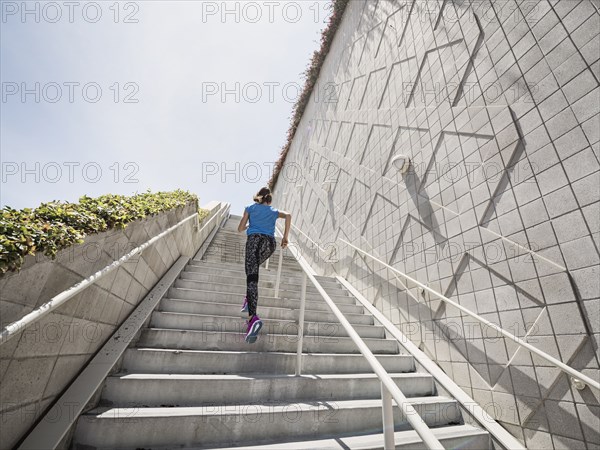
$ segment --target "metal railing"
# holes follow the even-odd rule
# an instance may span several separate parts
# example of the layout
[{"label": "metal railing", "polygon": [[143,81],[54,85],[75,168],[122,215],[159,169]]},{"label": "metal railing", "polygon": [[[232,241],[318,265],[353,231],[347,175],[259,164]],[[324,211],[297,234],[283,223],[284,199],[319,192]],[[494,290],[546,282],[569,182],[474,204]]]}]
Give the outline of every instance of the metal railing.
[{"label": "metal railing", "polygon": [[[342,313],[312,273],[308,264],[300,254],[293,254],[303,271],[300,307],[298,325],[298,342],[296,356],[296,375],[302,375],[302,347],[304,331],[304,314],[305,310],[307,277],[311,281],[366,360],[381,382],[383,431],[384,437],[384,446],[386,450],[395,448],[393,408],[392,398],[403,413],[405,418],[423,441],[428,449],[440,449],[444,448],[425,422],[387,372]],[[278,282],[280,277],[283,248],[280,250],[280,255],[278,273]],[[276,227],[276,233],[282,237],[281,231]]]},{"label": "metal railing", "polygon": [[335,277],[381,325],[391,337],[395,338],[409,355],[413,357],[418,364],[454,399],[496,440],[506,449],[515,450],[525,450],[524,446],[492,417],[482,406],[477,403],[459,386],[432,360],[409,339],[380,311],[374,306],[351,284],[344,278],[339,275]]},{"label": "metal railing", "polygon": [[[393,382],[385,370],[379,363],[374,356],[315,278],[310,272],[310,265],[299,255],[294,255],[303,270],[303,275],[298,337],[296,374],[301,375],[301,359],[304,318],[306,283],[306,277],[308,276],[335,315],[363,354],[381,381],[382,395],[382,414],[384,426],[384,432],[385,448],[394,448],[393,421],[391,398],[393,398],[405,413],[406,417],[410,418],[405,409],[406,405],[412,408],[413,414],[417,414],[397,386]],[[576,370],[541,350],[464,307],[424,284],[393,267],[342,238],[337,239],[370,258],[424,290],[475,319],[484,325],[498,332],[530,352],[542,358],[571,376],[572,382],[577,389],[583,389],[586,385],[600,391],[600,383],[581,372]],[[428,448],[440,448],[441,445],[424,422],[415,420],[415,415],[408,420]],[[320,250],[325,251],[322,247],[298,228],[292,224],[292,228],[300,233]],[[276,285],[279,286],[282,256],[281,251],[279,263]],[[282,236],[281,231],[276,227],[277,233]],[[390,387],[387,381],[394,386]],[[278,288],[275,295],[278,296]]]},{"label": "metal railing", "polygon": [[[585,388],[582,383],[600,391],[600,383],[579,371],[578,371],[534,346],[503,329],[499,326],[487,320],[450,299],[426,285],[413,278],[393,267],[376,257],[345,240],[342,237],[337,239],[377,262],[407,280],[475,319],[484,325],[496,331],[530,352],[535,354],[571,376],[573,384],[579,389]],[[294,225],[291,226],[305,237],[320,250],[323,250],[317,243]]]},{"label": "metal railing", "polygon": [[[131,251],[122,257],[53,297],[47,302],[18,320],[7,325],[0,334],[0,345],[4,344],[25,329],[63,304],[88,287],[118,268],[131,258],[139,254],[145,249],[167,235],[171,233],[192,219],[196,219],[195,229],[198,229],[198,213],[194,212],[193,214],[155,236]],[[205,226],[217,217],[228,204],[224,204],[206,223]]]},{"label": "metal railing", "polygon": [[358,247],[339,237],[339,240],[394,272],[400,275],[417,286],[434,295],[445,302],[475,319],[484,325],[494,330],[524,348],[540,357],[573,377],[574,384],[580,381],[600,391],[600,383],[579,371],[576,370],[534,346],[503,329],[499,326],[491,322],[448,298],[442,294],[384,262],[378,258],[366,252]]}]

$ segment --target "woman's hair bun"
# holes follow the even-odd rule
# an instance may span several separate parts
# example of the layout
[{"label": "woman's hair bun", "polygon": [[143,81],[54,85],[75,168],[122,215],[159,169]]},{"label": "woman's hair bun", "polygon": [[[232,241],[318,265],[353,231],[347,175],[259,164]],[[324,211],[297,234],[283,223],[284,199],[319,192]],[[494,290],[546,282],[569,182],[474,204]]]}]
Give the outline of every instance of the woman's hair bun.
[{"label": "woman's hair bun", "polygon": [[272,197],[270,189],[267,187],[263,187],[258,193],[254,195],[253,199],[254,201],[262,204],[265,203],[269,203],[272,201]]}]

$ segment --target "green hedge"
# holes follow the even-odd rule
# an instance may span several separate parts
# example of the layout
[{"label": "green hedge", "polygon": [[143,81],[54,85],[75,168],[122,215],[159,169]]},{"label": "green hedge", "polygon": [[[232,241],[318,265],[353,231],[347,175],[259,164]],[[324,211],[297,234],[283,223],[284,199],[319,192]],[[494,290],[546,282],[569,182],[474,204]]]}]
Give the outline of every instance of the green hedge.
[{"label": "green hedge", "polygon": [[[0,227],[0,273],[20,269],[26,255],[33,255],[38,251],[54,259],[58,251],[74,244],[81,243],[87,235],[115,228],[125,228],[128,223],[175,208],[181,207],[193,201],[198,208],[198,196],[187,191],[178,190],[171,192],[147,192],[131,196],[115,195],[109,194],[94,198],[84,196],[79,199],[79,203],[72,203],[55,201],[42,204],[34,209],[25,208],[19,211],[6,206],[1,210]],[[201,220],[209,211],[198,209]]]}]

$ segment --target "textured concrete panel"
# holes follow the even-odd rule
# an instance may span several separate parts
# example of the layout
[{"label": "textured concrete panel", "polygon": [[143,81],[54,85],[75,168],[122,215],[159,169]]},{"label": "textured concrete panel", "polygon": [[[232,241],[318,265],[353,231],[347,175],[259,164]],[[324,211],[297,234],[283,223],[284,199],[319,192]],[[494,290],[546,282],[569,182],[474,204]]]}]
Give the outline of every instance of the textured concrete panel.
[{"label": "textured concrete panel", "polygon": [[[11,448],[72,380],[172,264],[182,254],[192,256],[209,234],[206,230],[200,234],[194,226],[194,220],[189,220],[173,234],[160,240],[63,304],[0,346],[0,414],[2,422],[2,438],[0,448]],[[131,223],[123,230],[113,230],[89,236],[84,243],[62,250],[54,261],[40,255],[27,257],[21,272],[4,274],[0,279],[1,286],[0,313],[3,327],[21,318],[50,299],[118,259],[156,235],[196,212],[196,206],[191,204],[175,210]],[[213,216],[220,204],[213,202],[207,206]]]},{"label": "textured concrete panel", "polygon": [[[316,259],[313,264],[324,274],[341,273],[464,388],[519,439],[532,448],[596,448],[600,443],[597,431],[598,393],[572,388],[568,376],[451,307],[341,243],[341,237],[577,369],[598,378],[600,274],[600,124],[599,49],[600,17],[595,0],[483,1],[351,1],[322,68],[318,84],[334,86],[334,102],[313,101],[308,104],[285,164],[294,163],[302,179],[280,176],[275,191],[300,227],[317,242],[329,243],[340,260],[332,265]],[[409,156],[411,169],[403,174],[391,163],[396,155]],[[334,183],[328,191],[323,184],[326,179]],[[328,171],[316,169],[315,165],[328,166]]]}]

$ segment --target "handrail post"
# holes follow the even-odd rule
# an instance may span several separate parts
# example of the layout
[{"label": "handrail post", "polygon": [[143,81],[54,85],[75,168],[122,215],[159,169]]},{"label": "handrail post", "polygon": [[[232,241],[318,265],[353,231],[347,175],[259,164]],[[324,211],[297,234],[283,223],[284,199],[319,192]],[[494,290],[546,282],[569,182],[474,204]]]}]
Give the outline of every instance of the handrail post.
[{"label": "handrail post", "polygon": [[279,298],[280,279],[281,275],[282,267],[283,253],[283,249],[280,245],[280,251],[278,265],[277,275],[275,289],[274,298]]},{"label": "handrail post", "polygon": [[295,375],[300,377],[302,369],[302,349],[303,345],[304,325],[305,306],[306,292],[307,280],[307,276],[305,271],[303,271],[301,290],[300,309],[299,313],[298,326],[298,339],[297,343],[296,366]]},{"label": "handrail post", "polygon": [[382,409],[383,430],[384,436],[384,450],[391,450],[395,449],[394,424],[393,412],[392,397],[390,393],[383,383],[381,381]]}]

